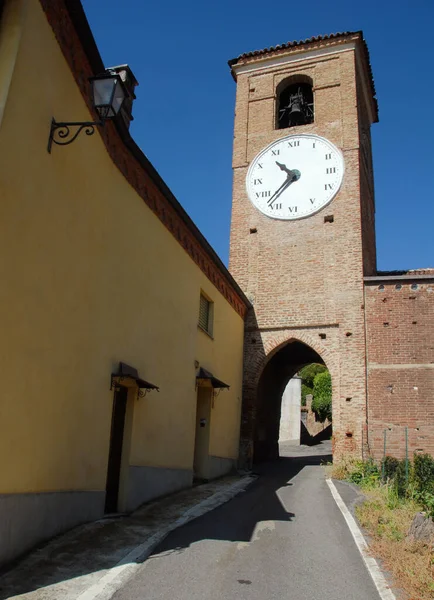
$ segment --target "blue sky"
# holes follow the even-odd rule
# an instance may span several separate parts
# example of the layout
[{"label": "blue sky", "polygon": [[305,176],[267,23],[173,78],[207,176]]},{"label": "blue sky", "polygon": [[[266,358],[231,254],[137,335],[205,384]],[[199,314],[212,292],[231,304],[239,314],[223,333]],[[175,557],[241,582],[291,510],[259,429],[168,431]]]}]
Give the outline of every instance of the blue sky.
[{"label": "blue sky", "polygon": [[83,0],[83,4],[102,57],[107,66],[128,63],[139,81],[134,109],[132,135],[186,210],[226,264],[228,258],[232,178],[231,165],[235,87],[226,61],[244,52],[332,32],[363,30],[370,52],[380,112],[380,122],[372,127],[375,176],[378,269],[387,270],[434,266],[434,195],[433,191],[434,159],[434,88],[432,36],[434,4],[431,0],[367,0],[363,1],[338,0],[282,3],[253,0],[249,2],[201,2],[197,0],[150,2],[142,0],[105,0],[101,11],[101,0]]}]

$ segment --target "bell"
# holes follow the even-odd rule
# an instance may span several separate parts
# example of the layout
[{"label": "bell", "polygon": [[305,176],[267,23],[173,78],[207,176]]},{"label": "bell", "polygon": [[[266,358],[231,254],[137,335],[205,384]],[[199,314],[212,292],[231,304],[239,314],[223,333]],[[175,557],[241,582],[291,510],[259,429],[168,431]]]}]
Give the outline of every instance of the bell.
[{"label": "bell", "polygon": [[294,96],[292,100],[292,97],[290,102],[289,117],[291,124],[304,124],[306,119],[305,111],[303,109],[302,104],[303,100],[301,95]]}]

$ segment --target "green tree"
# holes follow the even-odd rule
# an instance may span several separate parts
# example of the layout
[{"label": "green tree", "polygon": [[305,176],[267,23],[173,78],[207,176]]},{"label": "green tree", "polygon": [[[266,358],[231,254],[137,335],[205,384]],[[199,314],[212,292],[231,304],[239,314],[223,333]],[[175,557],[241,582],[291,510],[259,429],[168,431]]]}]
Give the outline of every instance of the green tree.
[{"label": "green tree", "polygon": [[327,369],[326,371],[319,373],[314,377],[313,388],[313,395],[312,408],[320,422],[324,422],[327,419],[332,420],[332,387],[330,374]]},{"label": "green tree", "polygon": [[314,380],[315,376],[319,373],[325,372],[327,370],[325,366],[317,363],[314,363],[307,365],[300,370],[298,374],[301,377],[302,381],[301,391],[302,395],[302,406],[306,406],[306,395],[313,394],[313,390]]}]

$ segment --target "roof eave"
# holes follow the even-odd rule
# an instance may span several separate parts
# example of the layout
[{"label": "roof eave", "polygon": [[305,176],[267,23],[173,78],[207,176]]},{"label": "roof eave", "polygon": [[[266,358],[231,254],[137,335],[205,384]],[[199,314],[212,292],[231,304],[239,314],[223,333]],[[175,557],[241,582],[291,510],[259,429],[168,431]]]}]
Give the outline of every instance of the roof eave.
[{"label": "roof eave", "polygon": [[238,64],[245,64],[250,61],[255,61],[266,60],[272,55],[278,55],[296,49],[308,49],[308,47],[321,42],[328,42],[337,43],[348,40],[350,38],[359,40],[361,44],[367,71],[368,79],[371,89],[374,117],[373,122],[379,122],[378,111],[378,103],[376,97],[376,93],[368,47],[364,39],[362,30],[350,32],[341,32],[333,34],[312,37],[304,40],[288,42],[277,46],[249,52],[242,54],[236,58],[230,59],[228,62],[234,81],[238,81],[235,66]]}]

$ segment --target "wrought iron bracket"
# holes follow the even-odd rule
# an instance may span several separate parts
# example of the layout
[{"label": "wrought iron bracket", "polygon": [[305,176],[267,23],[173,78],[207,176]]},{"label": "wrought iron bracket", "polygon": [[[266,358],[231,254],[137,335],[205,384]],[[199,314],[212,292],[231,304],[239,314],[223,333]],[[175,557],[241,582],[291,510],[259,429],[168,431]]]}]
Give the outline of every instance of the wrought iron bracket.
[{"label": "wrought iron bracket", "polygon": [[143,398],[150,392],[155,391],[160,392],[160,390],[158,387],[152,388],[140,388],[139,386],[137,396],[137,400],[141,399],[139,398]]},{"label": "wrought iron bracket", "polygon": [[47,149],[48,153],[51,153],[52,144],[61,145],[70,145],[84,129],[86,135],[90,136],[94,134],[96,126],[104,126],[105,122],[104,120],[93,122],[56,122],[54,117],[51,122],[51,126]]},{"label": "wrought iron bracket", "polygon": [[[123,385],[123,381],[128,379],[135,381],[131,376],[125,375],[127,376],[116,374],[115,373],[111,375],[111,381],[110,390],[114,390],[116,391]],[[154,391],[160,392],[160,389],[156,386],[151,385],[153,384],[147,384],[151,387],[142,387],[138,384],[137,391],[137,400],[146,396],[149,392]],[[132,387],[134,386],[128,385],[125,387]]]},{"label": "wrought iron bracket", "polygon": [[114,389],[115,390],[117,390],[122,384],[124,377],[121,375],[112,374],[111,376],[111,380],[110,391]]},{"label": "wrought iron bracket", "polygon": [[150,392],[155,391],[159,392],[160,391],[159,388],[138,388],[137,399],[143,398]]}]

